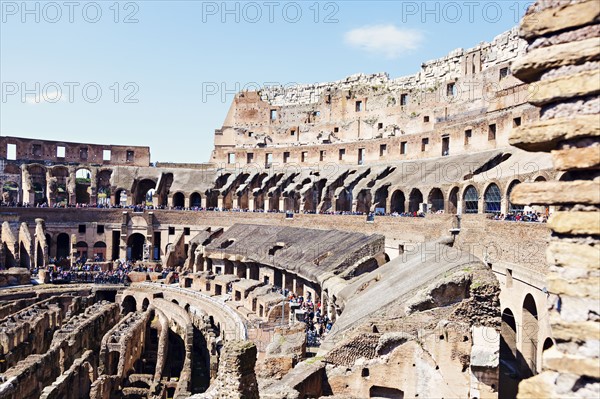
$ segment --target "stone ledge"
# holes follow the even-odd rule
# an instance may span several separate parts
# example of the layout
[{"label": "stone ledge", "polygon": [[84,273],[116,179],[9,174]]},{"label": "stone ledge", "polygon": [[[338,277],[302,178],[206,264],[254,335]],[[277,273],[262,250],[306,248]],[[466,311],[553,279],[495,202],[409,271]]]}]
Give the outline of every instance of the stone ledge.
[{"label": "stone ledge", "polygon": [[509,144],[527,151],[549,151],[556,148],[560,141],[586,137],[596,137],[600,136],[600,126],[598,123],[598,115],[583,115],[572,118],[564,118],[547,120],[524,126],[514,129],[511,133],[509,139]]},{"label": "stone ledge", "polygon": [[590,169],[600,168],[600,146],[596,145],[582,148],[572,148],[561,150],[555,150],[551,151],[553,158],[553,163],[556,170]]},{"label": "stone ledge", "polygon": [[580,64],[589,61],[597,60],[600,56],[600,38],[592,38],[584,40],[535,49],[531,51],[526,55],[517,59],[511,66],[514,76],[525,82],[530,83],[539,79],[541,75],[550,69],[573,64]]},{"label": "stone ledge", "polygon": [[519,399],[530,399],[553,398],[557,398],[561,396],[556,391],[555,381],[557,376],[555,372],[545,371],[544,372],[522,381],[519,385],[517,397]]},{"label": "stone ledge", "polygon": [[549,227],[557,233],[561,234],[582,235],[600,235],[600,212],[556,212],[549,218],[548,223]]},{"label": "stone ledge", "polygon": [[541,106],[551,103],[566,100],[572,100],[573,98],[587,96],[596,94],[600,92],[600,71],[593,70],[546,80],[533,83],[534,93],[529,102],[534,105]]},{"label": "stone ledge", "polygon": [[594,270],[600,269],[600,247],[566,242],[562,241],[551,241],[546,252],[547,258],[547,263],[562,267],[565,266]]},{"label": "stone ledge", "polygon": [[587,357],[564,354],[554,347],[545,351],[543,356],[544,364],[548,369],[557,371],[561,373],[567,373],[579,375],[583,375],[598,379],[600,375],[599,359]]},{"label": "stone ledge", "polygon": [[600,204],[600,181],[584,181],[562,182],[552,181],[548,182],[522,183],[516,186],[511,193],[510,199],[512,203],[522,205],[549,205],[572,204]]},{"label": "stone ledge", "polygon": [[600,19],[600,3],[595,0],[590,0],[586,2],[574,4],[567,4],[562,6],[551,8],[524,16],[521,22],[519,32],[520,36],[529,41],[537,37],[567,29],[587,25],[596,22]]},{"label": "stone ledge", "polygon": [[555,339],[568,342],[573,340],[584,341],[591,339],[594,340],[600,340],[600,323],[592,321],[578,322],[565,322],[558,316],[551,316],[552,334]]},{"label": "stone ledge", "polygon": [[600,299],[600,292],[598,288],[600,284],[600,277],[589,277],[581,279],[569,279],[569,280],[559,277],[554,274],[550,274],[547,279],[549,292],[560,295],[566,295],[578,298],[583,298]]}]

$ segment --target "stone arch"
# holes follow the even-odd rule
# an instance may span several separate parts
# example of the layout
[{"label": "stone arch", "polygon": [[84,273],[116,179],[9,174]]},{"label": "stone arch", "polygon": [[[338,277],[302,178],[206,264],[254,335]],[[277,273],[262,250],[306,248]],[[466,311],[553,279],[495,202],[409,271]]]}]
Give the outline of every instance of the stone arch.
[{"label": "stone arch", "polygon": [[53,204],[67,205],[69,202],[68,181],[69,179],[69,171],[67,167],[61,165],[55,166],[50,170],[52,176],[49,188],[50,192],[48,193]]},{"label": "stone arch", "polygon": [[487,187],[484,192],[484,213],[501,213],[501,206],[502,196],[501,191],[499,187],[496,183],[490,183]]},{"label": "stone arch", "polygon": [[104,205],[110,205],[111,199],[111,185],[110,181],[112,173],[112,169],[103,169],[97,172],[96,179],[97,203]]},{"label": "stone arch", "polygon": [[22,240],[19,244],[19,253],[20,267],[29,269],[31,264],[31,260],[30,253],[26,247],[23,241]]},{"label": "stone arch", "polygon": [[200,208],[201,206],[201,196],[198,192],[194,192],[189,196],[190,207],[195,208]]},{"label": "stone arch", "polygon": [[521,339],[522,344],[521,347],[523,375],[526,377],[536,374],[537,363],[538,341],[539,326],[537,306],[536,305],[535,300],[531,294],[527,294],[524,299],[523,303],[522,312]]},{"label": "stone arch", "polygon": [[127,242],[127,260],[142,260],[144,256],[144,246],[146,243],[146,238],[143,234],[139,233],[133,233],[128,237]]},{"label": "stone arch", "polygon": [[406,202],[405,196],[403,191],[399,190],[395,190],[392,195],[391,200],[390,207],[390,211],[393,213],[404,213],[405,211],[405,200]]},{"label": "stone arch", "polygon": [[430,204],[431,208],[431,212],[436,212],[445,210],[444,209],[444,196],[442,190],[438,188],[434,188],[429,192],[428,199],[428,204]]},{"label": "stone arch", "polygon": [[370,190],[361,190],[358,194],[356,200],[356,211],[358,212],[365,213],[365,214],[370,212],[371,206],[372,198]]},{"label": "stone arch", "polygon": [[20,202],[20,198],[19,193],[20,189],[18,183],[10,181],[5,183],[2,187],[2,196],[1,198],[2,202],[10,204],[12,203],[16,204],[16,203]]},{"label": "stone arch", "polygon": [[36,205],[40,204],[47,203],[47,194],[46,190],[47,186],[46,173],[47,168],[42,165],[38,164],[31,164],[26,167],[27,172],[28,172],[31,184],[31,189],[30,193],[34,196],[27,202],[32,202]]},{"label": "stone arch", "polygon": [[534,180],[534,182],[543,182],[547,181],[546,177],[542,175],[537,176]]},{"label": "stone arch", "polygon": [[210,190],[206,192],[206,207],[209,208],[216,208],[218,207],[218,203],[219,191],[217,190]]},{"label": "stone arch", "polygon": [[75,178],[75,202],[79,204],[89,204],[91,201],[91,186],[92,172],[90,169],[83,167],[76,169]]},{"label": "stone arch", "polygon": [[409,198],[409,207],[408,211],[411,212],[419,212],[420,210],[420,204],[423,203],[423,196],[422,192],[418,189],[414,188],[410,193]]},{"label": "stone arch", "polygon": [[462,196],[463,200],[463,213],[470,214],[474,214],[478,213],[479,203],[478,205],[479,199],[479,195],[477,189],[472,185],[468,185],[465,189]]},{"label": "stone arch", "polygon": [[77,257],[87,259],[88,257],[88,246],[87,242],[83,241],[80,241],[76,243],[76,247]]},{"label": "stone arch", "polygon": [[389,193],[389,189],[387,185],[376,190],[375,195],[374,202],[373,207],[374,205],[374,211],[383,210],[383,214],[387,213],[387,200]]},{"label": "stone arch", "polygon": [[69,257],[71,252],[70,236],[66,233],[61,233],[57,235],[56,244],[56,256],[57,260],[65,259]]},{"label": "stone arch", "polygon": [[[280,197],[278,192],[273,192],[269,198],[269,205],[268,209],[271,211],[279,211],[279,203]],[[241,205],[240,204],[240,208],[245,209],[241,207]]]},{"label": "stone arch", "polygon": [[36,245],[36,249],[35,253],[36,257],[36,263],[35,263],[37,267],[43,267],[44,263],[44,252],[41,244],[40,241],[37,241]]},{"label": "stone arch", "polygon": [[516,213],[521,212],[525,209],[523,205],[516,205],[511,202],[511,198],[510,196],[512,192],[517,185],[521,183],[521,181],[517,179],[515,179],[509,184],[506,192],[506,196],[508,204],[507,211],[509,213]]},{"label": "stone arch", "polygon": [[[569,171],[562,173],[558,179],[560,181],[571,181],[576,180],[576,179],[570,171]],[[539,177],[541,177],[540,175]]]},{"label": "stone arch", "polygon": [[173,194],[172,201],[172,206],[178,208],[183,208],[185,205],[185,197],[183,193],[181,192],[177,192]]},{"label": "stone arch", "polygon": [[516,397],[518,386],[520,379],[518,375],[517,348],[517,329],[514,314],[508,307],[502,313],[501,321],[500,350],[500,376],[498,397],[503,398],[512,398]]},{"label": "stone arch", "polygon": [[134,312],[137,310],[137,302],[134,296],[130,295],[128,295],[123,298],[123,300],[121,304],[122,314],[125,315],[129,313]]},{"label": "stone arch", "polygon": [[156,190],[156,181],[147,178],[139,181],[136,186],[135,195],[135,205],[141,205],[139,204],[145,205],[148,201],[147,194],[152,190]]},{"label": "stone arch", "polygon": [[114,201],[114,205],[119,206],[126,206],[127,204],[127,190],[124,188],[119,188],[115,190]]},{"label": "stone arch", "polygon": [[106,250],[107,246],[105,242],[101,241],[99,241],[94,244],[93,248],[93,252],[94,260],[97,258],[101,261],[107,260],[106,259]]},{"label": "stone arch", "polygon": [[448,213],[452,214],[456,214],[458,213],[459,193],[459,187],[453,187],[450,191],[448,197]]},{"label": "stone arch", "polygon": [[336,211],[349,212],[352,210],[352,195],[351,191],[347,190],[346,188],[342,188],[337,197],[336,202]]},{"label": "stone arch", "polygon": [[148,298],[144,298],[143,302],[142,303],[142,311],[146,311],[148,308],[150,304],[150,302]]},{"label": "stone arch", "polygon": [[12,249],[15,247],[9,246],[8,246],[6,242],[2,242],[2,246],[4,257],[4,267],[7,269],[11,267],[16,267],[18,266],[16,257]]},{"label": "stone arch", "polygon": [[[290,192],[287,197],[284,197],[284,211],[298,212],[300,203],[299,201],[298,194],[295,192]],[[265,208],[263,203],[261,207],[261,203],[258,200],[259,197],[257,195],[256,199],[256,203],[255,205],[256,209],[261,209]]]}]

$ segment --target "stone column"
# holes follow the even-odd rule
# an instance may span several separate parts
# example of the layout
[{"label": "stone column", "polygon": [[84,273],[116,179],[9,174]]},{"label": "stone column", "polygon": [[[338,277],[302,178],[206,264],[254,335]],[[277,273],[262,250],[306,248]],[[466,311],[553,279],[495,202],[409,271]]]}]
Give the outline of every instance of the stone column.
[{"label": "stone column", "polygon": [[52,177],[51,173],[51,169],[48,168],[46,171],[46,190],[45,188],[46,193],[46,197],[48,201],[48,206],[51,207],[55,204],[55,193],[52,193],[51,186],[51,181]]},{"label": "stone column", "polygon": [[93,204],[97,203],[97,181],[96,177],[97,173],[97,169],[95,168],[90,168],[90,197],[89,204]]},{"label": "stone column", "polygon": [[76,172],[74,167],[70,167],[69,170],[69,175],[67,185],[67,189],[69,201],[69,204],[76,204]]},{"label": "stone column", "polygon": [[[600,166],[598,155],[598,111],[582,104],[592,104],[598,101],[599,72],[597,68],[578,68],[600,57],[598,40],[587,33],[598,30],[599,3],[595,0],[551,2],[537,0],[523,17],[519,33],[530,45],[540,40],[545,44],[516,59],[511,68],[516,77],[535,88],[535,94],[528,98],[532,105],[540,107],[541,120],[526,120],[527,123],[512,130],[510,144],[527,151],[551,153],[554,169],[578,174],[578,180],[525,183],[517,185],[512,192],[512,202],[518,205],[561,206],[560,211],[553,213],[547,224],[552,231],[546,255],[550,267],[544,278],[547,282],[549,318],[554,340],[536,360],[542,372],[521,382],[518,388],[518,398],[596,396],[600,382],[599,351],[589,349],[597,346],[599,327],[597,312],[600,296],[598,286],[598,265],[600,241],[599,183],[588,170],[598,170]],[[544,347],[540,338],[537,351],[542,351]]]}]

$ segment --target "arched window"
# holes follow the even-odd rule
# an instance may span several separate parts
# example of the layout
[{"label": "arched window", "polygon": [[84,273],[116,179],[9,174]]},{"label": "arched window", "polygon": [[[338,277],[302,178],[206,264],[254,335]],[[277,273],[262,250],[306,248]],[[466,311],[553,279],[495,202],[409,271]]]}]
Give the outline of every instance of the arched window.
[{"label": "arched window", "polygon": [[448,212],[452,214],[453,214],[457,213],[458,207],[458,197],[459,189],[458,187],[454,187],[450,192],[448,202]]},{"label": "arched window", "polygon": [[436,212],[442,210],[443,212],[444,208],[444,199],[442,191],[438,188],[435,188],[430,191],[428,198],[428,201],[431,206],[431,210],[432,212]]},{"label": "arched window", "polygon": [[199,207],[201,207],[201,196],[199,193],[195,192],[190,195],[190,207],[194,208]]},{"label": "arched window", "polygon": [[464,202],[464,212],[470,214],[474,214],[478,213],[478,193],[476,188],[470,185],[465,191],[463,198]]},{"label": "arched window", "polygon": [[184,193],[178,192],[173,195],[173,201],[172,203],[174,207],[178,207],[183,208],[185,203]]},{"label": "arched window", "polygon": [[499,187],[493,183],[489,185],[484,194],[484,203],[485,213],[499,213],[501,209],[501,193]]},{"label": "arched window", "polygon": [[405,196],[403,192],[399,190],[395,190],[393,194],[391,200],[391,212],[394,212],[401,213],[405,212]]},{"label": "arched window", "polygon": [[523,212],[525,206],[521,205],[516,205],[511,202],[511,194],[513,190],[517,185],[521,183],[519,180],[514,180],[516,181],[511,182],[507,191],[508,208],[508,212],[511,213],[516,213]]},{"label": "arched window", "polygon": [[419,212],[420,210],[420,204],[423,203],[423,196],[420,190],[416,189],[413,189],[410,194],[409,197],[409,212]]}]

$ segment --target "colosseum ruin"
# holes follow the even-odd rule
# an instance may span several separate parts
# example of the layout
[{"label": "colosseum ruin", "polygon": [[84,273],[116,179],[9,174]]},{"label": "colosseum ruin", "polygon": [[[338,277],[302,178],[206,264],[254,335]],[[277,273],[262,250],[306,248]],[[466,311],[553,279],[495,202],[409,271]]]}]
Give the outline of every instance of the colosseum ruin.
[{"label": "colosseum ruin", "polygon": [[0,136],[0,399],[10,399],[331,398],[597,398],[600,394],[600,116],[600,3],[596,0],[537,0],[516,27],[486,43],[427,62],[413,75],[391,79],[387,74],[355,75],[333,82],[291,87],[270,87],[236,94],[221,128],[215,130],[212,156],[206,164],[151,163],[149,147],[78,143]]}]

